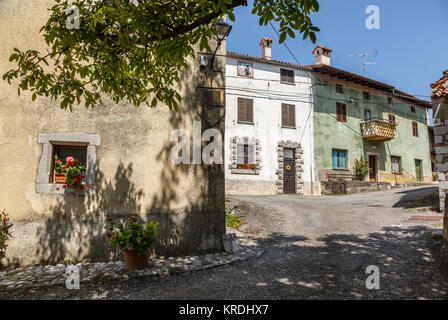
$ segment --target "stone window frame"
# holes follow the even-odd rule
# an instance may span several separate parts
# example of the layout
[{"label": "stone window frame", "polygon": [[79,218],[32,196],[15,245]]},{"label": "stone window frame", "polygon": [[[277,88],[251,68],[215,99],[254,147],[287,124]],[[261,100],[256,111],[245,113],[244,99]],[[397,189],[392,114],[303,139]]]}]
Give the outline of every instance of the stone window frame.
[{"label": "stone window frame", "polygon": [[85,183],[91,185],[91,188],[79,192],[79,194],[86,195],[95,194],[95,178],[97,170],[97,148],[101,143],[101,139],[99,135],[80,132],[46,132],[44,133],[38,133],[37,142],[42,145],[42,153],[38,165],[35,186],[37,193],[52,194],[69,194],[73,191],[64,189],[60,184],[50,183],[50,179],[53,159],[53,146],[55,143],[60,144],[80,143],[87,144],[87,169],[85,177]]},{"label": "stone window frame", "polygon": [[[242,137],[235,136],[230,139],[230,162],[229,167],[231,174],[259,175],[261,168],[261,147],[259,139],[256,138]],[[254,145],[254,158],[256,166],[255,170],[237,169],[237,144],[243,144]]]},{"label": "stone window frame", "polygon": [[276,182],[277,190],[278,194],[284,194],[283,185],[283,177],[284,155],[284,149],[294,149],[296,173],[296,194],[300,195],[304,195],[304,182],[302,177],[304,169],[304,162],[302,158],[303,152],[302,148],[300,143],[288,140],[283,142],[283,140],[278,142],[277,148],[278,160],[278,168],[276,174],[278,178]]}]

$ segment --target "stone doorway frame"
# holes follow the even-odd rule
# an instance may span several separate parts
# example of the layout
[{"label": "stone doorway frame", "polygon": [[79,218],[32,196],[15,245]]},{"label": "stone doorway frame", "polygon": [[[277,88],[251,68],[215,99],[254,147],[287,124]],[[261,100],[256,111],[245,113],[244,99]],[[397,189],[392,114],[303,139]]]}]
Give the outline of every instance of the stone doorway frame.
[{"label": "stone doorway frame", "polygon": [[283,152],[284,148],[289,149],[295,149],[294,155],[295,159],[296,173],[296,194],[300,195],[304,195],[304,182],[302,176],[303,172],[303,168],[304,162],[302,158],[303,152],[300,143],[288,140],[283,142],[283,140],[278,142],[277,148],[278,160],[278,167],[276,173],[278,178],[276,182],[277,190],[277,194],[284,194],[283,187],[283,180],[284,152]]}]

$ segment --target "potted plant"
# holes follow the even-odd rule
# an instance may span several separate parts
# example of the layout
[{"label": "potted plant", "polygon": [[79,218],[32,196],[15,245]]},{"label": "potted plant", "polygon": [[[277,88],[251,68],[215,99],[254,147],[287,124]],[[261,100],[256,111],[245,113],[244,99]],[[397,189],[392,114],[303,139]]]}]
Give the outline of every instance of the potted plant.
[{"label": "potted plant", "polygon": [[92,187],[88,184],[84,185],[83,180],[85,176],[86,167],[85,163],[80,163],[78,159],[73,157],[66,157],[65,164],[59,159],[56,154],[55,159],[55,179],[56,183],[64,183],[63,188],[68,188],[76,191]]},{"label": "potted plant", "polygon": [[125,262],[125,268],[128,270],[142,269],[146,267],[148,262],[148,251],[157,236],[157,230],[158,223],[150,222],[146,224],[138,224],[136,216],[131,216],[126,223],[119,224],[115,223],[111,217],[107,217],[106,221],[108,225],[107,237],[111,245],[118,247],[124,252]]},{"label": "potted plant", "polygon": [[256,164],[238,164],[237,167],[237,169],[252,170],[254,170],[256,168]]}]

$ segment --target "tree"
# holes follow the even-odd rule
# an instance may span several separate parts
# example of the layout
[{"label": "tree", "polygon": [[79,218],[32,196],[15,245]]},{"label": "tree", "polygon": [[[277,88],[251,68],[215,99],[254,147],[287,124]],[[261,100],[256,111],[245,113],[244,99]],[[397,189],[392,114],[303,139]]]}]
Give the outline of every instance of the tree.
[{"label": "tree", "polygon": [[[73,0],[55,0],[55,4],[50,9],[50,18],[40,31],[43,35],[48,46],[48,52],[44,54],[32,49],[23,51],[15,48],[9,60],[17,63],[17,67],[5,73],[2,78],[10,84],[13,79],[19,79],[18,95],[23,90],[31,90],[33,101],[39,95],[61,100],[59,107],[72,109],[74,105],[83,102],[86,107],[93,107],[99,101],[102,93],[109,94],[115,102],[127,100],[137,106],[144,103],[153,108],[160,102],[164,103],[171,109],[177,109],[181,98],[174,88],[174,84],[179,81],[179,73],[181,69],[188,68],[187,58],[194,55],[194,47],[198,42],[201,50],[210,50],[209,40],[216,36],[216,24],[219,18],[227,14],[230,20],[235,21],[233,9],[240,6],[247,6],[247,0]],[[317,28],[311,23],[310,14],[319,10],[318,0],[254,0],[252,14],[259,15],[259,25],[266,25],[271,21],[279,22],[280,44],[288,37],[294,38],[296,32],[302,33],[305,40],[308,36],[315,43]],[[79,17],[79,28],[68,28],[67,23]],[[71,10],[75,6],[77,10]]]}]

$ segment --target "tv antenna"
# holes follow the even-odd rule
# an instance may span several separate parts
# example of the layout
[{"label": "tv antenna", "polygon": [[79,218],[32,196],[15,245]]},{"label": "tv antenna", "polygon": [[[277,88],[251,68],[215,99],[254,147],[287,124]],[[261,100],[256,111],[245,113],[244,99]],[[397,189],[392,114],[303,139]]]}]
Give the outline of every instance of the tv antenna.
[{"label": "tv antenna", "polygon": [[367,66],[367,65],[371,65],[378,64],[378,62],[366,62],[366,57],[372,55],[376,57],[378,53],[375,49],[373,52],[371,52],[356,54],[349,55],[346,57],[362,57],[363,59],[363,66],[362,71],[363,69],[364,74],[366,74]]}]

